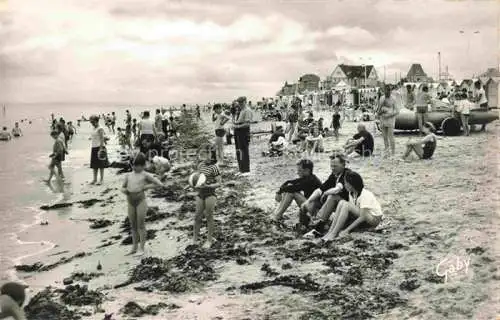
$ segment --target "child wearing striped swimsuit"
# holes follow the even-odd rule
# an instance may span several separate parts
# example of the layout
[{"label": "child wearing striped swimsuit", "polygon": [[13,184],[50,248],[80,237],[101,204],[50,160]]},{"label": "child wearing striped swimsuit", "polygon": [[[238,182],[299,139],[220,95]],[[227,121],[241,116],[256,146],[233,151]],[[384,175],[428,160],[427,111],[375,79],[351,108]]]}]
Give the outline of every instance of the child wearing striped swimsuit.
[{"label": "child wearing striped swimsuit", "polygon": [[216,203],[215,189],[221,185],[221,177],[219,169],[217,165],[217,157],[216,146],[210,145],[205,145],[200,148],[198,152],[198,171],[206,176],[207,179],[205,184],[197,188],[198,194],[196,201],[196,214],[194,224],[194,233],[193,240],[194,244],[197,244],[201,226],[202,217],[205,215],[207,222],[207,227],[208,231],[207,240],[205,247],[210,248],[213,243],[214,224],[213,213]]}]

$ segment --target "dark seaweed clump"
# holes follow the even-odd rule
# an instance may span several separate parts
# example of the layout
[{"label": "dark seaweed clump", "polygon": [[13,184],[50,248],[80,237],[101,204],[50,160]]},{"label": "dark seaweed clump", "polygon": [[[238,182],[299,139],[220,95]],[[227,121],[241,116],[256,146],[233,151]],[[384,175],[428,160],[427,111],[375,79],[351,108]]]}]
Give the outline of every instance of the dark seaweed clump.
[{"label": "dark seaweed clump", "polygon": [[57,292],[61,294],[61,299],[65,304],[70,305],[78,306],[91,305],[97,306],[102,304],[104,296],[101,292],[87,289],[89,288],[85,285],[81,286],[77,284],[78,285],[69,285],[64,288],[66,289],[58,289]]},{"label": "dark seaweed clump", "polygon": [[122,308],[121,312],[127,316],[136,317],[141,317],[145,315],[157,315],[161,309],[176,309],[181,308],[174,304],[169,304],[161,303],[149,305],[143,308],[138,304],[136,302],[130,301]]},{"label": "dark seaweed clump", "polygon": [[54,294],[50,288],[46,288],[46,289],[38,293],[30,300],[28,305],[24,308],[27,318],[31,320],[76,320],[81,319],[81,316],[75,312],[69,309],[64,305],[58,302],[54,301]]}]

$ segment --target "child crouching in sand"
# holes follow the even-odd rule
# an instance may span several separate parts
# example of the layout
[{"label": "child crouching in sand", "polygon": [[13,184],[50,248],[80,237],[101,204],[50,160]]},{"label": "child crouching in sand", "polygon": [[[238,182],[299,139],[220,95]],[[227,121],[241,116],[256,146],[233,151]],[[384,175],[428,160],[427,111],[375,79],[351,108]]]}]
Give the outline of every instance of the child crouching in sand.
[{"label": "child crouching in sand", "polygon": [[206,177],[206,183],[196,189],[198,193],[196,200],[196,214],[194,224],[194,228],[193,243],[197,245],[199,236],[203,214],[206,216],[207,222],[207,241],[204,248],[209,248],[213,245],[214,223],[213,213],[216,203],[215,189],[222,184],[221,175],[217,163],[217,156],[216,147],[211,145],[203,145],[198,151],[198,164],[197,168],[198,172],[203,173]]},{"label": "child crouching in sand", "polygon": [[[127,196],[128,206],[128,215],[132,237],[133,247],[129,254],[143,255],[146,241],[146,234],[145,221],[147,210],[147,206],[145,194],[145,190],[153,188],[156,184],[157,187],[164,187],[161,181],[157,179],[145,171],[146,161],[146,156],[142,153],[138,153],[133,162],[133,171],[126,176],[121,191]],[[139,251],[137,251],[138,247],[138,239],[139,241]]]},{"label": "child crouching in sand", "polygon": [[[322,241],[327,242],[332,240],[338,236],[347,234],[362,223],[367,224],[372,227],[376,227],[381,221],[383,217],[381,206],[372,192],[364,188],[362,177],[357,172],[350,171],[345,174],[345,180],[344,184],[346,189],[349,193],[349,201],[341,200],[338,204],[335,214],[333,216],[332,223],[328,232],[322,239]],[[341,230],[345,225],[350,215],[357,218],[346,229],[341,232]]]}]

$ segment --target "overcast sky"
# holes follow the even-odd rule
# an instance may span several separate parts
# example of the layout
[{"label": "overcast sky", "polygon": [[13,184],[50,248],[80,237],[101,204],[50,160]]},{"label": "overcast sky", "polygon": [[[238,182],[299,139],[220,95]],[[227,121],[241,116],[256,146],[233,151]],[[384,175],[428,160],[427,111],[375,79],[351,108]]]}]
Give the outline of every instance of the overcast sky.
[{"label": "overcast sky", "polygon": [[340,63],[374,63],[382,81],[386,65],[386,79],[393,82],[395,73],[405,75],[413,62],[421,63],[428,74],[437,77],[437,52],[441,51],[443,68],[448,65],[451,74],[460,79],[496,66],[499,47],[497,31],[499,6],[496,0],[455,1],[427,0],[356,1],[316,0],[209,0],[144,0],[140,1],[122,0],[0,0],[0,102],[67,102],[188,103],[230,100],[236,96],[246,95],[252,98],[274,95],[284,81],[294,82],[303,73],[315,73],[324,78]]}]

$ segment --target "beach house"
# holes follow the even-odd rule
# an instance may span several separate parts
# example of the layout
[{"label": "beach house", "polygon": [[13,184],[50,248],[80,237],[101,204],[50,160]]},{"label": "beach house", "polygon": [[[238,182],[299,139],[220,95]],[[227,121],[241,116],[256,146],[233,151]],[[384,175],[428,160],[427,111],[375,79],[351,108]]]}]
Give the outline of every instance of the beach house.
[{"label": "beach house", "polygon": [[421,65],[422,64],[415,63],[413,64],[412,64],[407,74],[406,79],[407,82],[428,82],[433,80],[429,77],[427,75],[424,71]]},{"label": "beach house", "polygon": [[473,80],[471,79],[465,79],[460,83],[459,88],[460,90],[467,89],[468,92],[473,90]]},{"label": "beach house", "polygon": [[298,88],[300,93],[308,91],[309,92],[318,91],[319,89],[319,85],[320,79],[317,75],[313,74],[306,74],[299,78],[299,88]]},{"label": "beach house", "polygon": [[330,75],[327,79],[327,82],[334,86],[335,86],[342,81],[351,87],[376,87],[378,82],[378,76],[376,71],[373,65],[353,65],[339,64]]}]

